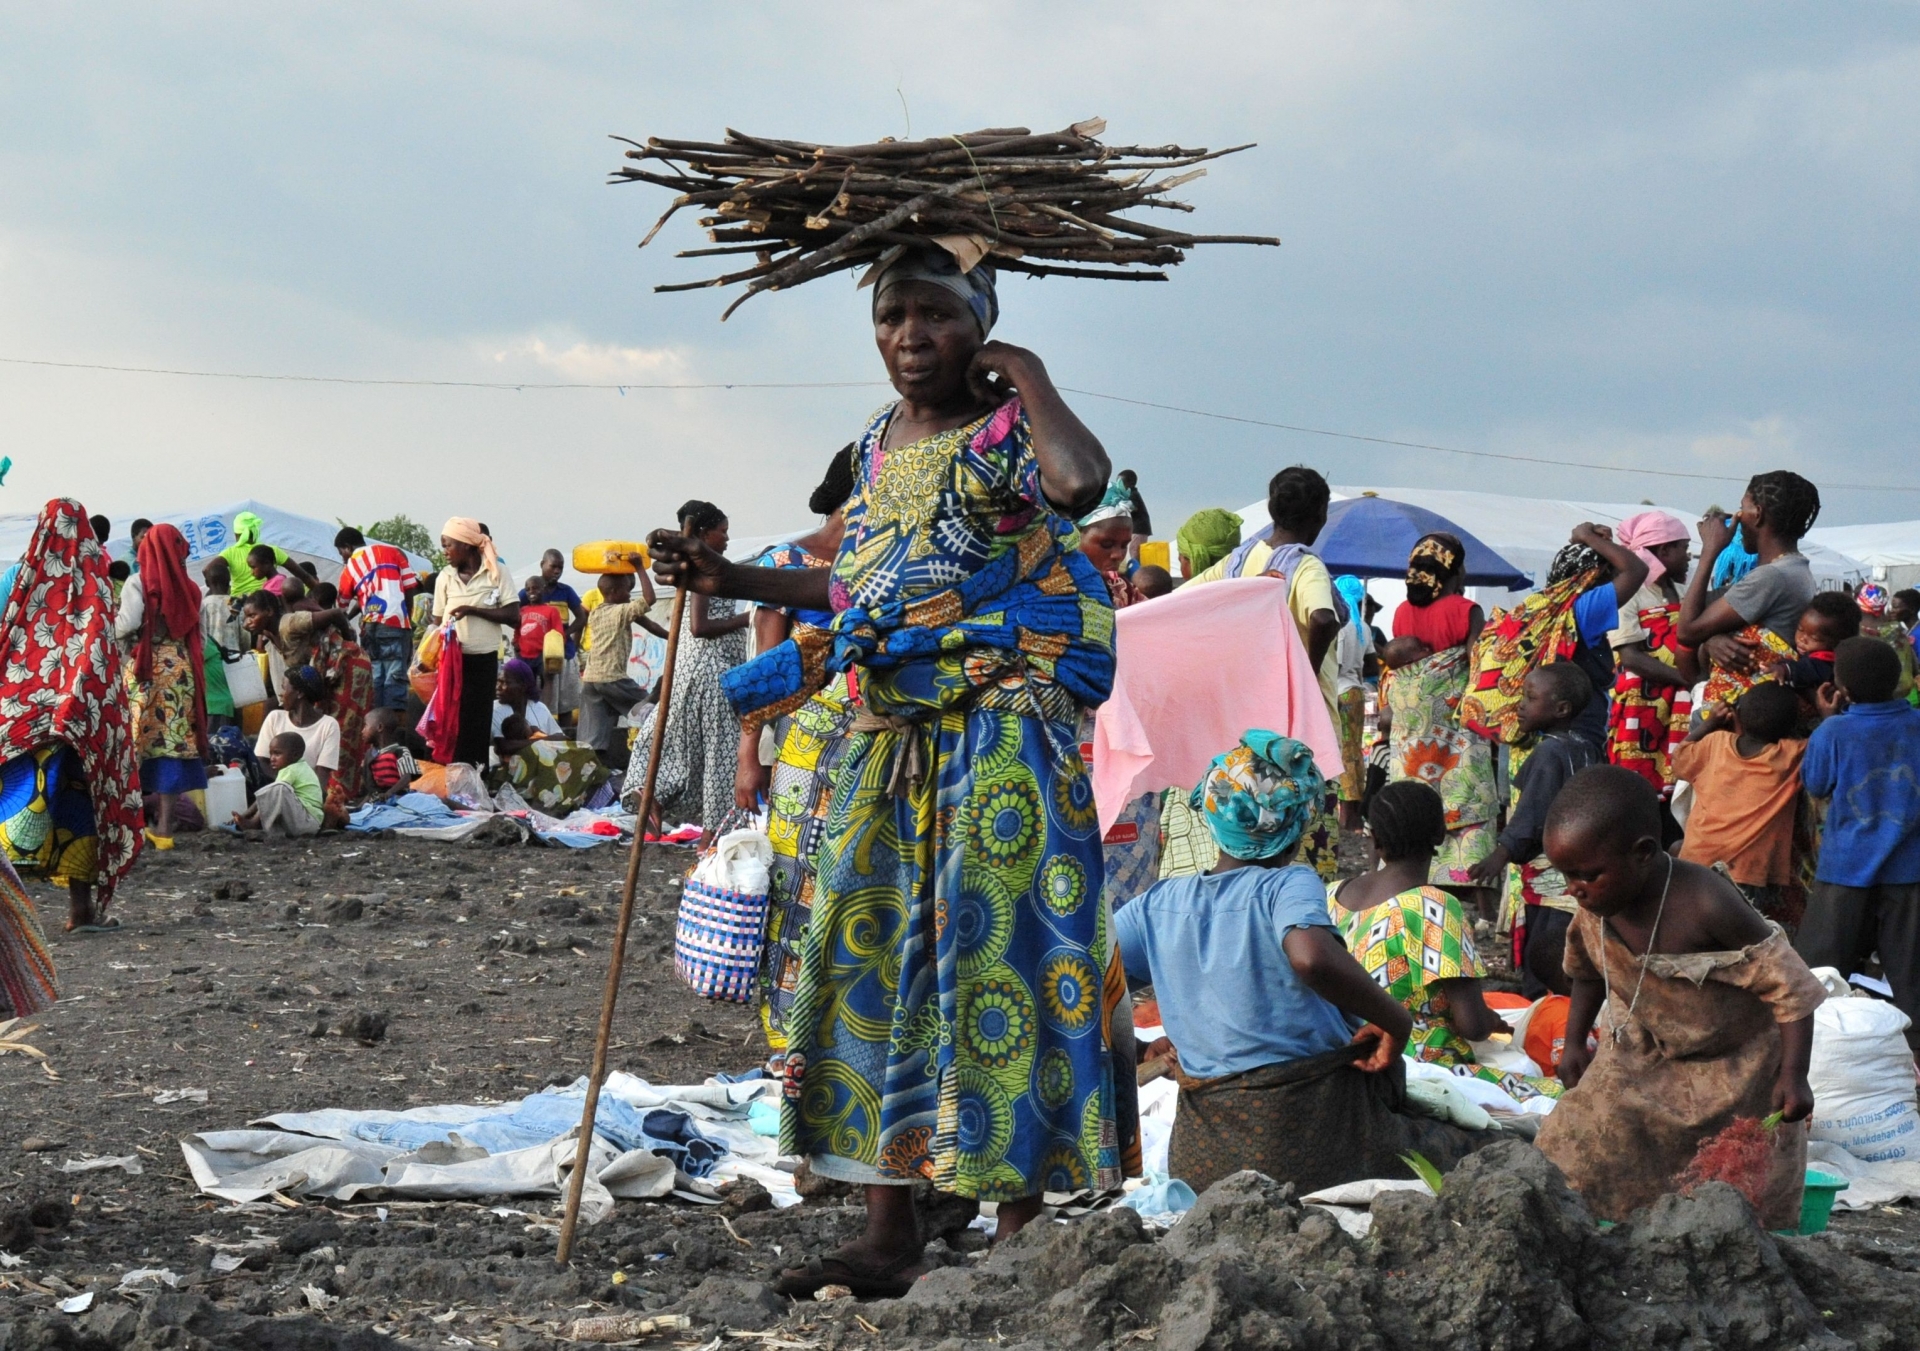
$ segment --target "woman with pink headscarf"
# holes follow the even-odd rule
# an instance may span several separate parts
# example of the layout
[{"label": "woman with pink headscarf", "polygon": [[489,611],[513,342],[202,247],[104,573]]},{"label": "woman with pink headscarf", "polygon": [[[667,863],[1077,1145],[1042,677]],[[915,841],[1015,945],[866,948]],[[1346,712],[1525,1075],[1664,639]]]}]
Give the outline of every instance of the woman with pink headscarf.
[{"label": "woman with pink headscarf", "polygon": [[1692,706],[1691,688],[1697,676],[1693,651],[1680,645],[1675,630],[1681,602],[1680,586],[1688,572],[1690,530],[1684,522],[1665,512],[1647,511],[1625,518],[1616,529],[1616,539],[1648,563],[1647,579],[1631,600],[1621,606],[1621,626],[1610,635],[1617,666],[1610,713],[1607,749],[1608,762],[1635,771],[1665,797],[1672,790],[1671,752],[1686,736]]}]

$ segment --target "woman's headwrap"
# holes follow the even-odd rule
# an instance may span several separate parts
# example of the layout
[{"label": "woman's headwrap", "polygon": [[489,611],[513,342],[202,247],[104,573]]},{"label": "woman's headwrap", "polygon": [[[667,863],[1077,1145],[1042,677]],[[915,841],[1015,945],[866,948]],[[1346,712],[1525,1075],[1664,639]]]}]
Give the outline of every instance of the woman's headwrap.
[{"label": "woman's headwrap", "polygon": [[249,546],[259,543],[264,526],[263,518],[250,511],[245,511],[236,515],[233,524],[234,535],[236,544]]},{"label": "woman's headwrap", "polygon": [[1344,574],[1334,578],[1333,584],[1338,594],[1346,603],[1347,617],[1360,641],[1363,653],[1371,646],[1371,633],[1364,614],[1364,604],[1366,597],[1366,583],[1358,577],[1350,574]]},{"label": "woman's headwrap", "polygon": [[503,677],[510,677],[516,680],[532,695],[537,695],[541,687],[541,682],[532,665],[525,659],[514,657],[502,664],[501,673]]},{"label": "woman's headwrap", "polygon": [[1638,513],[1623,519],[1614,534],[1621,545],[1632,550],[1646,562],[1649,568],[1645,584],[1651,587],[1665,575],[1665,567],[1651,551],[1654,546],[1691,539],[1692,532],[1685,523],[1668,513],[1656,510]]},{"label": "woman's headwrap", "polygon": [[1603,556],[1589,546],[1571,542],[1561,548],[1552,560],[1546,581],[1548,587],[1596,569],[1609,576],[1612,572],[1612,567]]},{"label": "woman's headwrap", "polygon": [[[1441,533],[1429,533],[1416,542],[1409,554],[1406,578],[1410,598],[1416,605],[1431,603],[1450,582],[1465,569],[1465,550],[1456,539]],[[1428,598],[1424,601],[1418,598],[1423,595]]]},{"label": "woman's headwrap", "polygon": [[1885,587],[1872,581],[1861,583],[1855,594],[1855,600],[1863,615],[1874,617],[1886,616],[1890,608],[1890,595]]},{"label": "woman's headwrap", "polygon": [[1326,785],[1309,748],[1301,742],[1267,730],[1249,730],[1238,746],[1215,758],[1205,776],[1190,796],[1190,806],[1203,815],[1222,852],[1239,859],[1262,860],[1278,857],[1297,843],[1321,810]]},{"label": "woman's headwrap", "polygon": [[497,582],[502,575],[493,540],[481,528],[479,522],[473,518],[452,517],[447,520],[439,532],[443,536],[476,547],[481,551],[483,567],[489,578]]},{"label": "woman's headwrap", "polygon": [[1180,528],[1176,536],[1177,553],[1188,560],[1196,575],[1204,571],[1229,554],[1239,545],[1243,522],[1242,517],[1232,511],[1216,508],[1207,508],[1194,513]]},{"label": "woman's headwrap", "polygon": [[906,248],[891,261],[879,264],[875,275],[873,305],[876,311],[887,290],[903,282],[918,281],[928,282],[961,298],[977,321],[983,340],[991,333],[999,314],[994,265],[983,259],[964,272],[951,254],[936,246]]},{"label": "woman's headwrap", "polygon": [[1125,518],[1131,523],[1134,507],[1132,495],[1124,485],[1116,479],[1110,481],[1099,504],[1075,523],[1083,530],[1105,521]]}]

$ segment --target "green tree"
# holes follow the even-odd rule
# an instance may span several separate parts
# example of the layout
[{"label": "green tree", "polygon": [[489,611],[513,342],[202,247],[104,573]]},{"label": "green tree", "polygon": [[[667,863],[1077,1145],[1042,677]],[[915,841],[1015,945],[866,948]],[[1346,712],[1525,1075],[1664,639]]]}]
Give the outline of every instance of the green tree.
[{"label": "green tree", "polygon": [[387,543],[430,559],[436,569],[444,567],[446,560],[438,545],[438,540],[425,526],[402,513],[390,517],[359,528],[367,538]]}]

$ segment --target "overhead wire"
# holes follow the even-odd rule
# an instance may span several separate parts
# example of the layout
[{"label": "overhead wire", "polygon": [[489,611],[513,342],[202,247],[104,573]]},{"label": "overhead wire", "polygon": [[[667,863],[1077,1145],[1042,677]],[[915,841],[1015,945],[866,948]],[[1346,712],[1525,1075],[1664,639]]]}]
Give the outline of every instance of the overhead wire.
[{"label": "overhead wire", "polygon": [[[73,370],[227,380],[360,386],[480,389],[510,392],[584,390],[607,391],[651,390],[682,391],[751,389],[766,390],[840,389],[882,386],[885,381],[711,381],[707,382],[641,381],[488,381],[415,378],[383,378],[150,367],[0,356],[0,364]],[[1309,426],[1159,402],[1063,385],[1061,391],[1116,403],[1249,426],[1401,449],[1419,450],[1480,459],[1621,474],[1717,482],[1744,482],[1747,476],[1616,465],[1471,449]],[[1823,482],[1821,487],[1837,491],[1920,491],[1920,484]]]}]

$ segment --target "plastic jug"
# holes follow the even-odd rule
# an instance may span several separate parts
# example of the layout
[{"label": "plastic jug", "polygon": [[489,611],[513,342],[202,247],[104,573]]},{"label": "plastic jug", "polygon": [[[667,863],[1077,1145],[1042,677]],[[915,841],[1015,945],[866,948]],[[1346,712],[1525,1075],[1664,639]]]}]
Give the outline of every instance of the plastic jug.
[{"label": "plastic jug", "polygon": [[247,794],[244,775],[233,769],[225,769],[210,773],[205,791],[207,825],[212,829],[230,824],[234,813],[247,810]]}]

